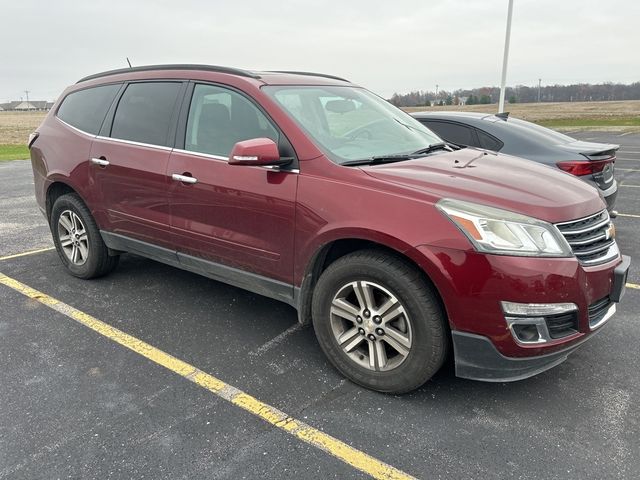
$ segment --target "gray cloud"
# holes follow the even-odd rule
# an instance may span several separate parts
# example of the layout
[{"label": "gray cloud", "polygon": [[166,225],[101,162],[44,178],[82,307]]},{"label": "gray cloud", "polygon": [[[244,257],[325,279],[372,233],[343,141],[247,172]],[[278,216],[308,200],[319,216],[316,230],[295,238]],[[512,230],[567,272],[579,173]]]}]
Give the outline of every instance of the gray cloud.
[{"label": "gray cloud", "polygon": [[[292,69],[325,72],[344,76],[385,96],[414,89],[450,89],[499,84],[506,15],[507,0],[308,1],[283,0],[272,2],[251,0],[230,2],[194,0],[172,1],[42,1],[24,0],[3,6],[3,26],[0,30],[0,102],[17,99],[29,88],[31,99],[54,99],[64,87],[86,74],[126,66],[127,55],[136,65],[160,63],[207,63],[259,69]],[[640,80],[640,66],[638,61],[640,2],[629,0],[515,0],[508,84],[535,84],[540,77],[546,83],[615,81],[630,82]]]}]

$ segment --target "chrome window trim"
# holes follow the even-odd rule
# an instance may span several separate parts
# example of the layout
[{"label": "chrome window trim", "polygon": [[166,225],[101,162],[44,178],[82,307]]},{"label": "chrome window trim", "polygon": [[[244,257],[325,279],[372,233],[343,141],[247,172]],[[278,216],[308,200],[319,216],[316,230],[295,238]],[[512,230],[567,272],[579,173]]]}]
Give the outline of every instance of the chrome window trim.
[{"label": "chrome window trim", "polygon": [[173,149],[174,152],[193,155],[206,158],[209,158],[222,161],[228,162],[229,158],[228,157],[211,154],[207,154],[207,153],[188,150],[183,149],[179,149],[175,148],[177,149]]},{"label": "chrome window trim", "polygon": [[168,151],[175,150],[171,147],[163,146],[161,145],[151,144],[140,142],[135,141],[116,138],[112,137],[107,137],[98,135],[94,137],[96,139],[108,141],[112,141],[131,145],[138,146],[153,148]]},{"label": "chrome window trim", "polygon": [[56,112],[55,119],[71,129],[77,132],[93,139],[94,139],[98,136],[90,133],[73,126],[59,118]]}]

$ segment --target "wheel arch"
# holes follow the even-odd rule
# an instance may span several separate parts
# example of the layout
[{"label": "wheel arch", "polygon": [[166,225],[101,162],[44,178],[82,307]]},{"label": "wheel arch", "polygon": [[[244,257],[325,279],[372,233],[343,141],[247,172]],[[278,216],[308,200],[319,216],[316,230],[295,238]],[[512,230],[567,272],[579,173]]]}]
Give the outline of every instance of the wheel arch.
[{"label": "wheel arch", "polygon": [[319,246],[311,256],[300,285],[296,290],[295,297],[298,313],[298,322],[304,325],[310,324],[312,318],[311,307],[314,289],[323,271],[334,262],[343,256],[356,251],[371,249],[383,251],[413,265],[433,289],[443,312],[447,316],[447,310],[440,292],[436,284],[421,265],[426,259],[418,258],[419,252],[414,248],[397,239],[393,242],[383,242],[362,236],[350,236],[333,239]]},{"label": "wheel arch", "polygon": [[82,198],[79,194],[77,190],[73,188],[70,184],[64,181],[58,180],[54,180],[48,187],[46,193],[45,200],[46,198],[46,212],[47,220],[50,221],[52,209],[55,202],[60,196],[71,193],[74,193],[78,195]]}]

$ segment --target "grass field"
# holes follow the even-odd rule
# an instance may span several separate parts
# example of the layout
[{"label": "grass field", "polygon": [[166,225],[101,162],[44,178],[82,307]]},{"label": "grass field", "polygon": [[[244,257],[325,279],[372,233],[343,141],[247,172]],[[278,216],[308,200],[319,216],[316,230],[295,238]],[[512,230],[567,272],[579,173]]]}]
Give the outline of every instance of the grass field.
[{"label": "grass field", "polygon": [[[535,122],[548,127],[563,130],[585,130],[640,131],[640,99],[631,101],[593,102],[536,103],[524,104],[507,104],[505,109],[510,112],[512,116]],[[29,134],[37,128],[45,116],[46,112],[0,112],[0,160],[24,158],[30,157],[26,145]],[[485,105],[428,107],[413,107],[405,108],[406,111],[444,111],[451,110],[490,113],[494,113],[498,110],[496,104]]]},{"label": "grass field", "polygon": [[[512,116],[537,123],[552,128],[567,130],[593,129],[604,130],[640,131],[640,100],[632,100],[628,101],[594,102],[570,102],[515,104],[506,104],[505,108]],[[422,111],[462,111],[488,113],[495,113],[497,109],[497,104],[484,105],[427,107],[410,107],[403,109],[409,112]]]},{"label": "grass field", "polygon": [[30,158],[29,150],[26,145],[22,145],[0,144],[0,161],[5,160],[11,160],[26,159]]}]

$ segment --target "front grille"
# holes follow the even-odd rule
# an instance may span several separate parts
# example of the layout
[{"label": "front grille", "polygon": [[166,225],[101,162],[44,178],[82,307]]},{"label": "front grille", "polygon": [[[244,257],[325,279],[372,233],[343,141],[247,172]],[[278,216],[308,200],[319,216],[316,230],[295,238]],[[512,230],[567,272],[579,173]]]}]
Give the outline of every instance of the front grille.
[{"label": "front grille", "polygon": [[588,308],[589,323],[591,327],[599,324],[607,313],[612,303],[613,303],[609,297],[605,297],[591,304]]},{"label": "front grille", "polygon": [[546,316],[545,319],[549,333],[549,336],[553,339],[563,338],[578,332],[578,317],[576,311],[552,316]]},{"label": "front grille", "polygon": [[606,209],[596,214],[588,217],[572,221],[559,223],[556,226],[568,242],[574,254],[582,264],[592,264],[603,263],[618,257],[618,250],[614,238],[609,234],[611,225],[610,218]]}]

